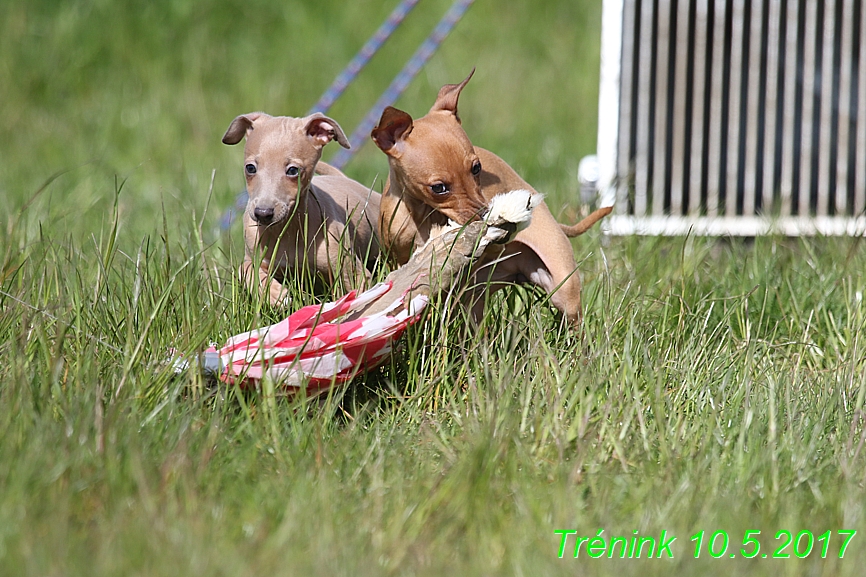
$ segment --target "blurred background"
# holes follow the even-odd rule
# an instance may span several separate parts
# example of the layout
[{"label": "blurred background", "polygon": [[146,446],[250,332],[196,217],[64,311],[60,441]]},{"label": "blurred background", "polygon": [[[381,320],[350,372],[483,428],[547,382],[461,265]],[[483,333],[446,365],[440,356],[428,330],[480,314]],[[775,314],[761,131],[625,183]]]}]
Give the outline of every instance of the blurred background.
[{"label": "blurred background", "polygon": [[[277,115],[303,116],[395,7],[398,0],[383,2],[326,0],[290,1],[70,0],[8,0],[0,4],[0,205],[9,221],[27,207],[23,221],[50,226],[54,232],[88,236],[106,220],[118,188],[123,231],[136,237],[153,233],[164,213],[169,223],[204,220],[206,235],[218,233],[221,213],[231,206],[243,185],[241,148],[223,145],[219,139],[235,115],[258,110]],[[601,0],[477,0],[395,105],[416,117],[425,114],[442,84],[461,81],[474,66],[478,70],[460,99],[461,115],[472,142],[497,152],[548,198],[553,211],[566,220],[578,216],[578,160],[596,149]],[[451,5],[452,0],[422,0],[329,112],[349,135]],[[369,142],[344,168],[350,176],[380,191],[387,172],[386,157]],[[325,160],[338,151],[333,144],[325,149]]]}]

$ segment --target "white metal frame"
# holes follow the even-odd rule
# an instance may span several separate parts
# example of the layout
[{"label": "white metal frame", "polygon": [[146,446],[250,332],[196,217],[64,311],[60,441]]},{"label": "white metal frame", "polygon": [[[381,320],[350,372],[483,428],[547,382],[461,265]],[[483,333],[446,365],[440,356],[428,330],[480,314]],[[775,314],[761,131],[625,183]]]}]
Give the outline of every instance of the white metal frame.
[{"label": "white metal frame", "polygon": [[[769,234],[796,235],[863,235],[866,230],[866,7],[864,0],[843,0],[843,9],[837,14],[833,3],[826,3],[822,27],[816,19],[817,2],[806,2],[806,14],[796,13],[797,2],[790,2],[787,14],[780,14],[780,0],[771,0],[766,15],[761,1],[734,0],[727,15],[728,0],[697,0],[692,20],[697,28],[694,50],[703,54],[707,43],[700,30],[715,34],[711,62],[687,70],[683,54],[674,54],[676,67],[656,66],[654,84],[682,86],[690,72],[695,98],[708,96],[710,131],[697,130],[697,106],[689,140],[685,138],[684,90],[674,91],[675,119],[664,116],[667,104],[659,96],[652,111],[646,98],[637,98],[638,109],[632,112],[633,91],[648,85],[650,53],[644,47],[650,35],[687,34],[689,22],[679,13],[675,29],[669,31],[672,11],[689,5],[689,0],[643,0],[639,14],[634,0],[603,0],[601,63],[597,152],[597,188],[601,206],[614,205],[614,212],[601,225],[609,234],[752,236]],[[645,147],[666,147],[667,130],[671,130],[672,170],[667,176],[673,190],[688,182],[692,192],[700,185],[700,169],[707,170],[704,211],[697,210],[693,199],[687,214],[682,214],[681,193],[671,194],[667,203],[661,194],[634,196],[629,204],[630,186],[643,190],[662,190],[665,185],[665,155],[657,152],[650,161]],[[762,62],[756,47],[765,41],[766,47],[765,113],[762,155],[764,165],[758,165],[759,133],[757,123],[759,89],[756,73]],[[849,138],[836,141],[836,165],[831,167],[830,144],[833,106],[837,106],[838,125],[857,119],[850,140],[857,154],[849,164]],[[773,194],[762,197],[764,211],[781,213],[771,220],[755,210],[755,180],[760,174],[767,190],[773,182],[775,162],[783,167],[776,188],[778,205],[773,206]],[[806,95],[820,94],[821,110],[813,109],[813,97],[803,97],[798,113],[804,119],[797,129],[802,140],[795,148],[790,104],[799,90]],[[687,149],[706,150],[707,165],[685,175],[676,157]],[[790,24],[799,18],[805,37],[804,48],[795,63],[796,46]],[[637,41],[643,44],[633,68],[625,71],[640,80],[634,86],[630,78],[623,79],[623,57],[631,59]],[[621,140],[629,137],[629,130],[636,131],[637,150],[634,158],[623,158]],[[655,135],[650,143],[649,128],[639,122],[629,127],[620,118],[646,118],[655,113]],[[714,45],[724,32],[723,18],[731,18],[728,55]],[[726,202],[718,203],[720,191],[712,184],[717,177],[727,177]],[[833,69],[842,88],[835,104],[828,74]],[[667,64],[670,47],[662,41],[655,54],[656,61]],[[723,126],[719,94],[728,97],[728,126]],[[730,186],[742,177],[743,201],[738,215],[736,191]],[[854,205],[848,203],[848,181],[853,168]],[[645,25],[656,7],[657,28],[651,33]],[[857,102],[852,102],[852,71],[858,74]],[[725,55],[733,72],[723,80],[720,72]],[[774,111],[781,100],[787,104],[778,125]],[[816,48],[819,39],[833,39],[820,56]],[[726,148],[712,135],[727,129]],[[780,30],[781,18],[788,18],[788,31],[784,39]],[[819,90],[815,79],[819,65],[825,76]],[[777,147],[769,135],[783,134],[782,147]],[[854,29],[859,30],[859,55],[855,55]],[[836,194],[829,190],[830,176],[835,170]],[[729,160],[724,171],[718,162],[723,151]],[[836,18],[840,18],[841,40],[835,40]],[[741,47],[746,40],[752,46],[746,59]],[[706,15],[714,9],[715,20],[711,30]],[[640,34],[634,38],[636,18],[641,18]],[[736,161],[744,146],[747,150],[742,165]],[[741,113],[746,116],[743,134],[739,135]],[[792,189],[805,190],[794,203]],[[787,54],[784,70],[779,66],[781,53]],[[757,24],[766,18],[766,36]],[[798,89],[794,79],[798,73],[804,80]],[[790,168],[798,163],[798,181]],[[752,11],[748,22],[743,18],[746,8]],[[692,155],[692,169],[702,158]],[[854,17],[858,8],[860,19],[855,28]],[[834,49],[840,68],[834,69]],[[815,174],[818,178],[817,188],[811,187]],[[852,67],[859,61],[859,72]]]}]

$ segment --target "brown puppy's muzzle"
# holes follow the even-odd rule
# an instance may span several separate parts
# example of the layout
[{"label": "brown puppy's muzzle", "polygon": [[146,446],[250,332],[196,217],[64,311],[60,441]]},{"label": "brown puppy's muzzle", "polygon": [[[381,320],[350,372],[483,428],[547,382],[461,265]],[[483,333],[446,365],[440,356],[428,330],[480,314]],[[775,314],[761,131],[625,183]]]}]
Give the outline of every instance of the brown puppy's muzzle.
[{"label": "brown puppy's muzzle", "polygon": [[479,194],[477,199],[465,199],[462,206],[452,211],[459,217],[455,219],[459,224],[463,225],[469,222],[482,218],[488,212],[489,208],[483,196]]},{"label": "brown puppy's muzzle", "polygon": [[489,210],[488,206],[485,205],[480,207],[473,212],[469,213],[468,212],[469,216],[466,220],[466,222],[469,222],[482,219],[486,215]]}]

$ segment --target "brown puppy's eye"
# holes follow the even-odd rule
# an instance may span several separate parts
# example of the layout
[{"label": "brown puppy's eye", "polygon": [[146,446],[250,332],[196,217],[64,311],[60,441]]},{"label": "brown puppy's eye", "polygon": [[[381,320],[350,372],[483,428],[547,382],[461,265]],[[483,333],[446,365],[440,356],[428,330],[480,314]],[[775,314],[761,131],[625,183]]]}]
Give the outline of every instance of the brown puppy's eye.
[{"label": "brown puppy's eye", "polygon": [[246,174],[251,175],[255,175],[257,171],[257,170],[255,165],[250,163],[251,164],[246,164],[245,167]]},{"label": "brown puppy's eye", "polygon": [[298,167],[293,165],[289,166],[286,170],[286,175],[293,178],[298,176],[300,171]]},{"label": "brown puppy's eye", "polygon": [[438,183],[431,186],[431,189],[433,193],[439,195],[444,194],[448,192],[446,185],[442,183]]},{"label": "brown puppy's eye", "polygon": [[478,175],[481,171],[482,167],[480,161],[477,161],[472,165],[471,172],[474,175]]}]

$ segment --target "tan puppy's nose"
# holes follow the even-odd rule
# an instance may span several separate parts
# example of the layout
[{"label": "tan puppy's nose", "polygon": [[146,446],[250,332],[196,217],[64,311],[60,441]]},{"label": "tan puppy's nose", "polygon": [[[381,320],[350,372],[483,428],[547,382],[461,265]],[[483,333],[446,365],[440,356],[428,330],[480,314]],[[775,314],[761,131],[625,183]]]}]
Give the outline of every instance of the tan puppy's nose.
[{"label": "tan puppy's nose", "polygon": [[253,212],[254,212],[254,217],[257,222],[261,224],[269,224],[272,222],[274,215],[274,208],[256,207]]}]

